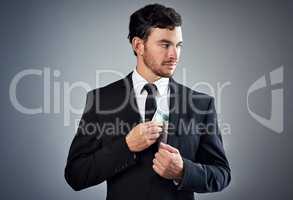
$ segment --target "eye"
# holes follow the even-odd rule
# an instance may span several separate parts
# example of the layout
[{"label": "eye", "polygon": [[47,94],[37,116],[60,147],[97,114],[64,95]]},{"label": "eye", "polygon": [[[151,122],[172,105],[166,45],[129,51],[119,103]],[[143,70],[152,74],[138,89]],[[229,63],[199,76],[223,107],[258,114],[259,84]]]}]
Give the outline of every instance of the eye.
[{"label": "eye", "polygon": [[164,43],[160,45],[164,48],[169,48],[170,44],[166,43]]},{"label": "eye", "polygon": [[182,48],[183,46],[183,44],[179,44],[178,43],[177,48]]}]

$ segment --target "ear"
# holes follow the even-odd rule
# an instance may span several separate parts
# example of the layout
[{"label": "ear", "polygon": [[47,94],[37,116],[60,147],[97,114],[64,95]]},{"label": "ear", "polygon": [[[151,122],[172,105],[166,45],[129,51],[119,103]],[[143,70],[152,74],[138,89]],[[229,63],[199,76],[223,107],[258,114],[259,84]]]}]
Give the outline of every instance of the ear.
[{"label": "ear", "polygon": [[132,40],[132,47],[134,51],[135,51],[138,56],[142,56],[144,52],[144,42],[141,38],[137,37],[134,37]]}]

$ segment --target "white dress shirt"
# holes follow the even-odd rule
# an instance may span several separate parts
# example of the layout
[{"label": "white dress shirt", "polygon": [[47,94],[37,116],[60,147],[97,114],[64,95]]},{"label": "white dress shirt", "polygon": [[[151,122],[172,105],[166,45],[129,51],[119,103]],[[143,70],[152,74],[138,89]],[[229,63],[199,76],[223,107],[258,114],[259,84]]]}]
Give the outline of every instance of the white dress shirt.
[{"label": "white dress shirt", "polygon": [[[165,78],[163,77],[158,80],[152,83],[156,85],[158,92],[156,96],[157,108],[157,109],[163,113],[165,114],[163,115],[169,116],[169,98],[170,94],[169,85],[169,78]],[[144,90],[142,92],[143,86],[149,82],[143,78],[137,71],[136,68],[133,71],[132,77],[133,85],[135,93],[137,103],[139,112],[143,121],[145,121],[145,104],[147,96],[147,92],[148,91]]]}]

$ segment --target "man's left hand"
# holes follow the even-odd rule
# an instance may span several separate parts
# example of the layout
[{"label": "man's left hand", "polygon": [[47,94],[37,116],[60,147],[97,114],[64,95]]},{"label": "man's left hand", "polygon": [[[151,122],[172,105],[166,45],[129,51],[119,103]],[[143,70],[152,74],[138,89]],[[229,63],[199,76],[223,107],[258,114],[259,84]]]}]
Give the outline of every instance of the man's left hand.
[{"label": "man's left hand", "polygon": [[182,179],[183,173],[183,161],[178,149],[175,148],[167,144],[161,142],[159,147],[159,151],[155,154],[155,158],[153,160],[153,167],[154,171],[162,177],[166,178],[167,179],[172,179],[178,182]]}]

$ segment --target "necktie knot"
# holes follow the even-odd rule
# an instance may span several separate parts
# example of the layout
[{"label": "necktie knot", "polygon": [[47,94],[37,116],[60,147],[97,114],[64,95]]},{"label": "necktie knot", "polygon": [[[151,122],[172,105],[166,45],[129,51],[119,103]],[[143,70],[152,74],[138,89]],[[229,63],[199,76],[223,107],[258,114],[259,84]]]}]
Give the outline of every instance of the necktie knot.
[{"label": "necktie knot", "polygon": [[150,95],[155,95],[157,91],[157,89],[156,85],[151,83],[148,83],[144,85],[143,90],[146,90],[149,96]]}]

